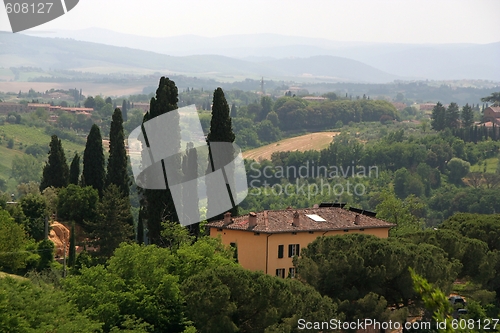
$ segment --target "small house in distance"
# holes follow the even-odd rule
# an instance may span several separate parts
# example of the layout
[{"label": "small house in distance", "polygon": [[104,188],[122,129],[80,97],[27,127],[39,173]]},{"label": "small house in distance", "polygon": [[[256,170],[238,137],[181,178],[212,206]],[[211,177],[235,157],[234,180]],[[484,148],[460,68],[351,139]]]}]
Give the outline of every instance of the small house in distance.
[{"label": "small house in distance", "polygon": [[207,223],[211,237],[221,237],[223,244],[236,247],[238,261],[244,268],[282,277],[295,276],[295,270],[292,260],[295,255],[299,256],[301,250],[318,237],[324,236],[341,235],[352,233],[364,233],[387,239],[390,228],[396,225],[376,218],[375,213],[354,208],[344,209],[345,204],[335,203],[323,203],[316,208],[298,209],[272,210],[249,214],[232,218],[230,213],[226,213],[223,220]]},{"label": "small house in distance", "polygon": [[498,107],[490,106],[484,110],[483,118],[485,122],[491,122],[496,125],[500,125],[500,107]]}]

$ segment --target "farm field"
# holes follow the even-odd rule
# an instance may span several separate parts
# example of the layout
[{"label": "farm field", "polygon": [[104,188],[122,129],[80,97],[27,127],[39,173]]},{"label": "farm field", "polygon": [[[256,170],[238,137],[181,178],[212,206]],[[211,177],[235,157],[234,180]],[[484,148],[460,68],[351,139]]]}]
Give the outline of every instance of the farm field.
[{"label": "farm field", "polygon": [[[50,135],[46,134],[43,128],[28,127],[23,125],[11,124],[6,123],[0,127],[0,177],[8,181],[10,185],[15,184],[14,180],[10,178],[13,158],[16,156],[20,157],[24,155],[24,147],[36,144],[48,146],[51,139]],[[75,151],[80,153],[84,151],[85,146],[62,139],[62,143],[68,162],[72,159]],[[12,138],[14,142],[13,150],[6,147],[7,142]],[[23,150],[19,150],[21,142],[23,145]]]},{"label": "farm field", "polygon": [[302,152],[310,150],[320,150],[329,146],[332,141],[334,136],[338,135],[341,132],[317,132],[286,139],[264,146],[243,152],[243,158],[248,159],[252,159],[258,161],[267,159],[270,160],[272,153],[280,151],[300,151]]},{"label": "farm field", "polygon": [[486,163],[486,172],[489,173],[495,173],[496,171],[499,160],[498,158],[492,157],[494,158],[489,158],[477,164],[471,166],[470,169],[471,172],[484,172],[484,163]]}]

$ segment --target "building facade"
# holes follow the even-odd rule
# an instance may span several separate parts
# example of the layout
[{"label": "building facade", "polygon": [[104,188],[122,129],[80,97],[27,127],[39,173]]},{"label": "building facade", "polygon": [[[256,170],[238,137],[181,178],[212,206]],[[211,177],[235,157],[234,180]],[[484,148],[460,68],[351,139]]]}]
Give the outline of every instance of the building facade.
[{"label": "building facade", "polygon": [[491,122],[497,125],[500,125],[500,107],[489,107],[485,109],[483,115],[484,122]]},{"label": "building facade", "polygon": [[323,204],[316,208],[306,209],[291,209],[259,212],[232,218],[229,212],[225,214],[224,220],[207,223],[211,237],[220,237],[224,245],[236,247],[238,262],[246,269],[257,271],[262,271],[267,274],[285,277],[295,275],[295,268],[292,261],[295,255],[299,256],[302,249],[319,237],[324,236],[343,235],[351,233],[364,233],[387,239],[392,224],[376,218],[374,213],[355,209],[344,209],[342,204]]}]

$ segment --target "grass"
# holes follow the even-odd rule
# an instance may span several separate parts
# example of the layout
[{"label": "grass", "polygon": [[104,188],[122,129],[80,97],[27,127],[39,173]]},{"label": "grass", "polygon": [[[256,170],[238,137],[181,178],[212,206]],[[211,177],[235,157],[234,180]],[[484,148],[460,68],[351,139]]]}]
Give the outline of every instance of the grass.
[{"label": "grass", "polygon": [[4,141],[0,147],[0,177],[7,181],[7,187],[12,189],[12,186],[15,186],[16,182],[14,179],[10,179],[12,166],[12,162],[15,156],[21,157],[24,153],[18,150],[10,149],[5,146],[5,142]]},{"label": "grass", "polygon": [[471,166],[470,171],[473,172],[484,172],[484,164],[486,161],[486,172],[489,173],[495,173],[496,171],[499,160],[497,157],[492,157],[494,158],[489,158],[476,164]]},{"label": "grass", "polygon": [[21,276],[16,275],[3,272],[0,272],[0,278],[10,277],[11,278],[19,280],[25,280],[27,279]]},{"label": "grass", "polygon": [[[41,128],[29,127],[24,125],[16,124],[12,124],[4,123],[6,124],[0,127],[0,136],[4,135],[8,137],[13,139],[15,144],[14,148],[18,149],[19,143],[23,143],[24,146],[28,146],[34,144],[47,145],[50,143],[51,137],[50,135],[45,133],[45,128]],[[83,151],[84,146],[67,140],[62,140],[63,146],[66,152]]]},{"label": "grass", "polygon": [[340,132],[317,132],[286,139],[264,146],[243,152],[243,158],[248,159],[253,159],[257,161],[264,160],[270,160],[272,153],[280,151],[296,151],[319,150],[327,148],[332,141],[334,136]]},{"label": "grass", "polygon": [[[9,179],[11,175],[12,162],[16,156],[21,157],[23,156],[25,147],[35,144],[44,145],[48,146],[52,137],[45,133],[45,128],[40,128],[30,127],[18,124],[10,124],[6,123],[0,127],[0,136],[1,140],[0,149],[0,177],[8,181],[7,185],[10,188],[15,185],[15,181],[13,179]],[[68,162],[73,156],[75,151],[80,152],[84,151],[84,145],[77,144],[67,140],[61,140]],[[7,148],[7,142],[12,138],[14,141],[14,147],[11,149]],[[23,149],[20,149],[20,143],[23,143]]]}]

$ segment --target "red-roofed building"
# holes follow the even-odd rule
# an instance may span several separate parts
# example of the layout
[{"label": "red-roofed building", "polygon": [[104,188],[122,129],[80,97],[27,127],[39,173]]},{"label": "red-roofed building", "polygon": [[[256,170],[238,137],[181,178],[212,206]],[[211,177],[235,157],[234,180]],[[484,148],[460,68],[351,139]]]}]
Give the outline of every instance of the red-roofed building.
[{"label": "red-roofed building", "polygon": [[484,112],[483,117],[485,122],[491,122],[497,124],[495,125],[500,125],[500,107],[489,107],[484,110]]},{"label": "red-roofed building", "polygon": [[265,211],[232,218],[229,212],[225,214],[224,220],[207,223],[211,237],[221,237],[223,244],[237,247],[238,261],[244,268],[282,277],[294,276],[295,270],[292,262],[294,255],[300,255],[300,250],[319,237],[323,236],[342,235],[350,233],[364,233],[387,239],[390,229],[395,225],[374,217],[375,213],[352,208],[348,210],[343,208],[344,204],[323,204],[316,208],[306,209],[293,209]]}]

